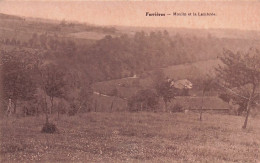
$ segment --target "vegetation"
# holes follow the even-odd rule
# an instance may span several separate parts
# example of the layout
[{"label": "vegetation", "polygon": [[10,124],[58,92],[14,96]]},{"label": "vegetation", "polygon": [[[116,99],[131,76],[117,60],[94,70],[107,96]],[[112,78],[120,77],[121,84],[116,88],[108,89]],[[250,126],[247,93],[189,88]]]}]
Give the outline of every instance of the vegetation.
[{"label": "vegetation", "polygon": [[241,127],[245,129],[247,126],[248,118],[250,113],[251,107],[255,104],[257,99],[259,98],[259,94],[257,92],[260,82],[260,70],[259,72],[260,64],[260,52],[256,49],[250,49],[250,51],[244,54],[240,53],[234,53],[228,50],[224,52],[224,56],[220,58],[224,65],[219,67],[217,70],[218,72],[218,76],[223,87],[228,88],[227,92],[234,94],[228,97],[232,99],[243,108],[246,112],[246,116],[243,127]]},{"label": "vegetation", "polygon": [[58,131],[58,130],[56,126],[57,125],[47,122],[49,123],[45,123],[42,129],[42,132],[45,133],[54,133]]},{"label": "vegetation", "polygon": [[136,93],[136,95],[135,95],[128,100],[128,106],[130,111],[153,111],[157,109],[158,111],[158,106],[159,100],[158,96],[155,91],[154,91],[150,89],[145,89],[147,90],[141,90]]},{"label": "vegetation", "polygon": [[[0,55],[1,89],[0,96],[1,112],[7,112],[7,108],[13,108],[12,112],[14,116],[1,118],[1,146],[0,157],[3,162],[17,161],[22,162],[38,161],[57,162],[64,161],[129,162],[174,162],[219,162],[228,161],[232,162],[259,161],[259,141],[258,135],[259,121],[253,117],[248,129],[242,131],[237,128],[237,123],[241,123],[241,117],[234,116],[204,113],[203,123],[195,121],[197,114],[177,113],[186,110],[200,110],[201,119],[203,109],[222,110],[231,102],[238,104],[240,113],[246,112],[246,117],[243,128],[246,129],[251,108],[257,106],[260,77],[259,67],[260,59],[258,50],[252,50],[245,54],[241,52],[236,54],[231,51],[226,51],[223,57],[217,58],[224,47],[237,51],[238,47],[244,49],[250,44],[259,46],[259,41],[244,39],[218,38],[209,34],[205,37],[186,33],[171,32],[164,30],[138,30],[124,31],[119,27],[101,27],[71,22],[64,20],[58,23],[44,22],[32,20],[0,14]],[[175,87],[181,79],[192,83],[193,88],[189,90]],[[217,73],[218,80],[206,79],[206,74],[218,64]],[[224,89],[219,91],[214,89],[216,82]],[[154,114],[162,110],[176,113],[170,115],[163,112]],[[217,98],[218,94],[226,103]],[[211,71],[212,77],[217,72]],[[51,135],[42,133],[53,133]],[[226,148],[231,146],[235,148]]]},{"label": "vegetation", "polygon": [[218,114],[209,114],[205,113],[203,123],[198,121],[198,115],[193,113],[184,114],[180,113],[171,114],[165,113],[160,114],[156,113],[146,112],[128,113],[130,112],[98,113],[93,112],[69,117],[62,115],[58,121],[55,115],[49,118],[59,129],[59,133],[51,134],[43,134],[38,130],[43,127],[44,115],[37,118],[31,117],[27,117],[18,119],[8,118],[1,119],[1,150],[0,154],[1,162],[60,162],[64,161],[73,162],[173,162],[260,162],[259,148],[260,142],[259,136],[260,132],[259,124],[260,122],[258,118],[252,118],[246,130],[241,130],[240,126],[236,125],[243,121],[242,117]]},{"label": "vegetation", "polygon": [[210,92],[209,91],[216,88],[216,84],[214,83],[217,82],[213,80],[216,80],[212,77],[209,76],[203,80],[202,87],[203,85],[202,94],[202,99],[201,103],[200,118],[199,118],[201,122],[202,120],[202,116],[204,104],[204,99],[206,92]]},{"label": "vegetation", "polygon": [[18,99],[19,100],[28,100],[26,101],[32,100],[33,97],[36,91],[36,83],[34,80],[33,76],[34,72],[31,63],[28,61],[33,58],[25,51],[21,51],[13,50],[8,53],[4,51],[1,51],[2,70],[3,84],[4,97],[6,100],[11,99],[14,105],[14,113],[16,113],[16,108]]}]

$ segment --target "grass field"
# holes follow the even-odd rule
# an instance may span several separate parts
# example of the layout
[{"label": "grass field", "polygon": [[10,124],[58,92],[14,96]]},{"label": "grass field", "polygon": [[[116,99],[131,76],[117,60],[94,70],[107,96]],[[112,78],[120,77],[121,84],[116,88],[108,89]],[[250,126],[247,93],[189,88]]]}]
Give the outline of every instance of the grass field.
[{"label": "grass field", "polygon": [[1,119],[1,162],[33,162],[37,161],[48,162],[154,162],[255,162],[260,162],[260,120],[251,118],[250,117],[248,129],[242,130],[241,128],[244,118],[236,116],[209,114],[204,114],[204,121],[198,121],[198,114],[194,113],[190,113],[186,114],[182,113],[171,114],[163,113],[131,113],[125,112],[103,113],[96,113],[92,112],[87,114],[70,117],[64,116],[59,120],[55,117],[51,117],[51,121],[55,123],[59,129],[59,133],[51,134],[44,134],[40,132],[44,122],[44,117],[8,118]]}]

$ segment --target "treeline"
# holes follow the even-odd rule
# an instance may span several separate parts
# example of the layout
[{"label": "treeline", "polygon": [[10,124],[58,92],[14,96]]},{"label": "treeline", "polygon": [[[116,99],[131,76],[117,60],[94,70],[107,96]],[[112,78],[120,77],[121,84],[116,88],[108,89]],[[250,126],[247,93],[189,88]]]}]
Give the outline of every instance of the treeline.
[{"label": "treeline", "polygon": [[85,64],[90,66],[90,75],[93,69],[99,69],[100,71],[94,75],[98,81],[121,78],[131,76],[135,74],[139,74],[145,71],[169,65],[174,65],[179,64],[188,63],[193,61],[193,56],[190,55],[183,50],[183,46],[178,45],[181,38],[177,38],[174,40],[170,37],[167,31],[162,32],[160,31],[158,32],[152,32],[148,34],[144,32],[137,32],[134,37],[130,37],[127,35],[123,35],[119,37],[113,37],[108,34],[105,38],[98,41],[93,45],[84,51],[80,49],[79,54],[82,58],[83,55]]},{"label": "treeline", "polygon": [[193,38],[186,38],[178,34],[172,37],[167,31],[158,31],[149,33],[142,32],[138,32],[132,37],[125,34],[119,37],[114,37],[108,35],[102,39],[90,44],[91,43],[84,43],[80,42],[76,39],[67,38],[56,35],[52,35],[45,33],[40,34],[34,33],[28,41],[21,42],[20,40],[12,39],[3,39],[1,43],[8,45],[37,49],[44,51],[48,51],[49,56],[58,60],[63,60],[65,59],[70,60],[70,66],[75,65],[81,68],[79,71],[83,72],[89,78],[94,81],[101,81],[132,76],[135,74],[139,74],[145,71],[168,66],[194,62],[199,60],[212,58],[216,57],[216,53],[210,54],[205,57],[194,54],[209,48],[202,45],[205,44],[209,45],[215,43],[216,40],[212,39],[201,40],[195,37]]}]

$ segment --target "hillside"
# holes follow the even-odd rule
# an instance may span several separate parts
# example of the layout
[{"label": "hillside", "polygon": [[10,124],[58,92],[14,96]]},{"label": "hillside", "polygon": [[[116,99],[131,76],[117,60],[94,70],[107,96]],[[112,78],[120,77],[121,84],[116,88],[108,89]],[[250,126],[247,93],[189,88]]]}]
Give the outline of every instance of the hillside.
[{"label": "hillside", "polygon": [[207,38],[208,37],[216,37],[222,39],[222,38],[239,39],[247,39],[260,40],[260,32],[258,31],[241,30],[237,29],[204,29],[184,28],[169,28],[171,27],[166,28],[162,28],[156,27],[158,28],[148,27],[130,27],[120,26],[116,26],[119,32],[124,33],[126,33],[130,35],[134,35],[134,32],[144,30],[142,31],[150,32],[158,30],[165,30],[169,31],[170,35],[173,36],[177,34],[183,35],[183,36],[187,37],[191,37],[191,36]]},{"label": "hillside", "polygon": [[[46,63],[55,65],[64,75],[66,83],[66,94],[67,102],[73,106],[79,105],[78,99],[80,87],[86,89],[86,92],[97,92],[106,95],[110,95],[116,89],[119,102],[118,106],[125,105],[124,99],[129,99],[140,90],[147,89],[153,89],[153,83],[152,78],[153,72],[159,69],[163,70],[165,76],[176,80],[185,79],[191,80],[195,88],[198,80],[203,80],[207,74],[214,74],[214,67],[220,64],[218,57],[223,55],[223,49],[229,49],[233,51],[246,51],[252,47],[260,47],[260,42],[255,34],[255,38],[249,37],[240,37],[242,32],[246,36],[251,34],[245,31],[238,31],[230,32],[230,30],[221,29],[213,30],[223,34],[226,33],[225,37],[218,37],[210,34],[210,30],[184,29],[173,28],[169,29],[129,27],[108,27],[91,25],[84,23],[60,21],[48,21],[40,19],[24,18],[21,20],[10,16],[4,15],[0,22],[0,45],[2,57],[8,61],[3,72],[7,76],[4,82],[8,87],[9,80],[13,80],[14,77],[8,75],[8,71],[20,72],[21,68],[7,67],[13,63],[24,65],[22,64],[34,65],[35,70],[30,76],[24,75],[25,80],[34,81],[37,89],[41,89],[40,85],[38,69],[45,66]],[[190,90],[190,95],[197,96],[201,96],[201,88],[198,88]],[[112,103],[113,100],[103,98],[104,103]],[[89,101],[91,107],[95,106],[95,101]],[[6,94],[12,95],[11,90],[6,89]],[[231,37],[230,33],[234,34],[237,32],[237,37]],[[216,93],[211,95],[216,97]]]},{"label": "hillside", "polygon": [[5,14],[1,13],[0,14],[0,20],[8,20],[6,19],[13,20],[23,20],[23,18],[18,16],[10,15]]},{"label": "hillside", "polygon": [[205,77],[207,75],[211,74],[211,75],[215,74],[215,68],[219,66],[217,65],[221,65],[221,61],[217,59],[213,60],[211,60],[195,62],[195,63],[179,65],[166,67],[167,68],[162,68],[165,74],[170,78],[172,78],[176,80],[185,79],[194,80]]}]

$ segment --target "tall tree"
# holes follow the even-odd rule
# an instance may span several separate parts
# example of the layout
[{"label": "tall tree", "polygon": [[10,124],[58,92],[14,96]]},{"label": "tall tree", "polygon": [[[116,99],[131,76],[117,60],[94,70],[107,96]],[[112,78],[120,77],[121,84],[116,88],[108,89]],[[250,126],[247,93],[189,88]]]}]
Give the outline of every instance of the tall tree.
[{"label": "tall tree", "polygon": [[[65,82],[64,77],[65,75],[64,70],[60,69],[57,65],[53,64],[49,64],[42,66],[40,72],[41,74],[42,84],[42,88],[47,96],[49,96],[51,104],[51,106],[49,110],[49,113],[52,114],[53,106],[54,102],[54,98],[62,98],[64,97],[65,89]],[[46,123],[48,123],[48,119],[47,102],[45,97],[46,109],[45,107],[46,117]]]},{"label": "tall tree", "polygon": [[165,80],[157,84],[155,88],[157,93],[157,95],[163,99],[165,105],[164,110],[167,111],[168,107],[168,103],[171,102],[172,99],[176,99],[174,98],[176,97],[178,93],[178,89],[173,86],[172,85],[173,80],[169,79],[167,80]]},{"label": "tall tree", "polygon": [[[247,127],[248,119],[252,105],[254,102],[258,97],[257,90],[259,86],[260,82],[260,54],[259,50],[251,48],[248,52],[244,53],[238,53],[240,52],[235,53],[229,50],[225,50],[223,56],[219,58],[222,61],[223,65],[221,65],[216,69],[218,73],[217,72],[219,80],[223,87],[225,87],[227,91],[232,92],[234,95],[239,96],[245,99],[246,99],[246,115],[244,123],[245,124],[241,127],[244,129]],[[242,92],[240,91],[246,89],[248,93],[249,91],[249,95],[245,94],[238,94]]]},{"label": "tall tree", "polygon": [[174,99],[176,95],[177,95],[179,90],[172,85],[174,81],[175,80],[170,79],[166,79],[163,71],[161,70],[157,70],[152,74],[152,78],[154,85],[154,87],[158,96],[163,100],[164,104],[164,110],[167,111],[168,107],[168,103],[173,99]]}]

